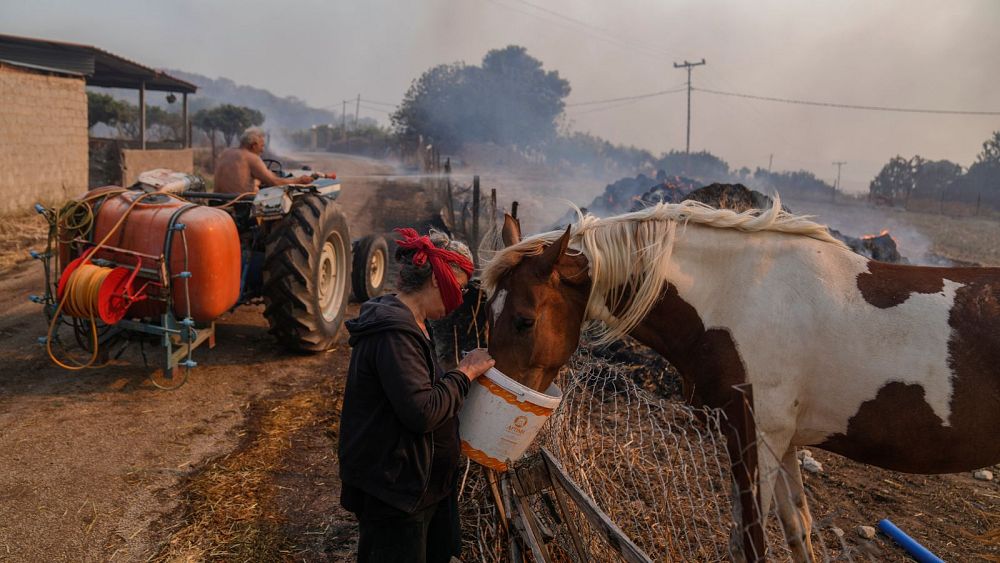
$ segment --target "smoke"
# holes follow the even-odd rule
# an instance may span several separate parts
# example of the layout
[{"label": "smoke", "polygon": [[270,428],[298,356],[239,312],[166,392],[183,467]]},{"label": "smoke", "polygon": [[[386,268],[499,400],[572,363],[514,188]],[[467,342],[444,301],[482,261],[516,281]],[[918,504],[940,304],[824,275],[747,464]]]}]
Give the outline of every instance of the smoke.
[{"label": "smoke", "polygon": [[795,213],[815,216],[815,220],[850,236],[877,235],[886,229],[895,240],[900,254],[908,259],[911,264],[926,265],[947,265],[947,260],[934,254],[932,250],[932,241],[906,220],[906,212],[856,205],[842,205],[804,200],[782,198],[784,203]]}]

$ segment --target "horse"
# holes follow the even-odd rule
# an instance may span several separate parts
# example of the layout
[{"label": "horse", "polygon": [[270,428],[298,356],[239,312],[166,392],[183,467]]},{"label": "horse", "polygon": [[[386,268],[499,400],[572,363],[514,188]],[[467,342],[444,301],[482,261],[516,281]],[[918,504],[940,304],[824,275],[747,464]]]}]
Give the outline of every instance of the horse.
[{"label": "horse", "polygon": [[742,398],[735,386],[751,383],[759,468],[756,506],[765,517],[775,502],[794,561],[812,561],[811,518],[801,479],[795,448],[809,445],[890,470],[926,474],[968,471],[1000,461],[1000,268],[944,268],[880,263],[853,253],[824,226],[782,210],[777,196],[770,208],[739,213],[690,201],[660,205],[603,220],[586,214],[565,229],[522,238],[517,220],[505,216],[502,247],[485,267],[482,278],[489,295],[490,350],[498,369],[533,389],[545,390],[577,347],[585,326],[600,344],[630,335],[667,359],[682,376],[685,400],[696,406],[727,408]]}]

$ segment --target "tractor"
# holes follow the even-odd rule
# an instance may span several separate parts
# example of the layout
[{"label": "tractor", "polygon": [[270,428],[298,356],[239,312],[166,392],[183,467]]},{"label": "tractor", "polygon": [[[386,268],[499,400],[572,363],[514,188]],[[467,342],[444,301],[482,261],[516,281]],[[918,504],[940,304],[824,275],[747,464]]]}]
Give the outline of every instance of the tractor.
[{"label": "tractor", "polygon": [[[208,192],[199,177],[163,170],[145,172],[131,188],[107,187],[93,191],[59,209],[35,206],[51,224],[47,251],[31,254],[44,263],[46,294],[31,299],[43,305],[50,324],[44,342],[54,362],[69,369],[95,368],[120,355],[130,343],[156,341],[164,348],[160,371],[154,372],[153,384],[170,389],[183,383],[194,363],[191,352],[203,343],[215,344],[214,318],[243,304],[262,302],[271,333],[283,347],[296,352],[319,352],[332,348],[343,321],[350,294],[360,302],[382,294],[388,265],[388,247],[383,237],[373,234],[352,242],[346,220],[336,200],[341,190],[340,181],[305,169],[294,173],[314,175],[312,184],[275,186],[240,195]],[[76,344],[91,355],[89,363],[67,358],[69,342],[59,332],[66,325],[72,326]],[[265,160],[270,170],[281,177],[291,177],[277,160]]]}]

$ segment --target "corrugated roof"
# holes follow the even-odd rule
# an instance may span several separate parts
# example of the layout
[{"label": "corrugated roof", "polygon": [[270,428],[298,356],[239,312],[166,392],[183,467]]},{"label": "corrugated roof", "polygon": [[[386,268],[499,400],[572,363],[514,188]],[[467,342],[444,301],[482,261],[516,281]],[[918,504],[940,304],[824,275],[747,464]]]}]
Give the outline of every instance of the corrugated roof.
[{"label": "corrugated roof", "polygon": [[0,59],[21,66],[74,75],[84,76],[87,84],[91,86],[129,88],[138,89],[143,81],[147,90],[187,93],[194,93],[198,89],[195,85],[125,58],[92,46],[41,39],[0,34]]}]

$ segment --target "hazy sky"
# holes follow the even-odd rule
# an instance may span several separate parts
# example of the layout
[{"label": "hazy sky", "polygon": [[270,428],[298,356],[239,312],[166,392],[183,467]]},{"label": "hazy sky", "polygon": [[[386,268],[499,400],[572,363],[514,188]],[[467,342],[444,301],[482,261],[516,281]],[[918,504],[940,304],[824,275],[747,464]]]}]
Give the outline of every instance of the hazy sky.
[{"label": "hazy sky", "polygon": [[[181,69],[269,89],[276,94],[297,96],[316,106],[336,106],[355,95],[381,102],[397,103],[413,78],[435,64],[457,61],[478,63],[487,50],[517,43],[571,82],[570,103],[621,97],[671,89],[684,83],[687,74],[672,67],[673,61],[708,59],[694,71],[694,86],[758,95],[864,105],[1000,111],[1000,1],[863,0],[712,1],[672,2],[664,0],[406,0],[249,2],[245,0],[31,0],[0,0],[0,32],[91,44],[154,67]],[[1000,116],[936,116],[807,107],[693,93],[692,150],[708,149],[736,167],[766,167],[773,152],[775,169],[807,169],[830,181],[836,175],[832,160],[847,161],[842,182],[845,190],[862,191],[883,163],[896,154],[970,163],[991,131],[1000,130]],[[629,103],[577,107],[568,112],[572,128],[659,152],[685,148],[685,94],[679,93]],[[363,110],[384,122],[386,114]]]}]

